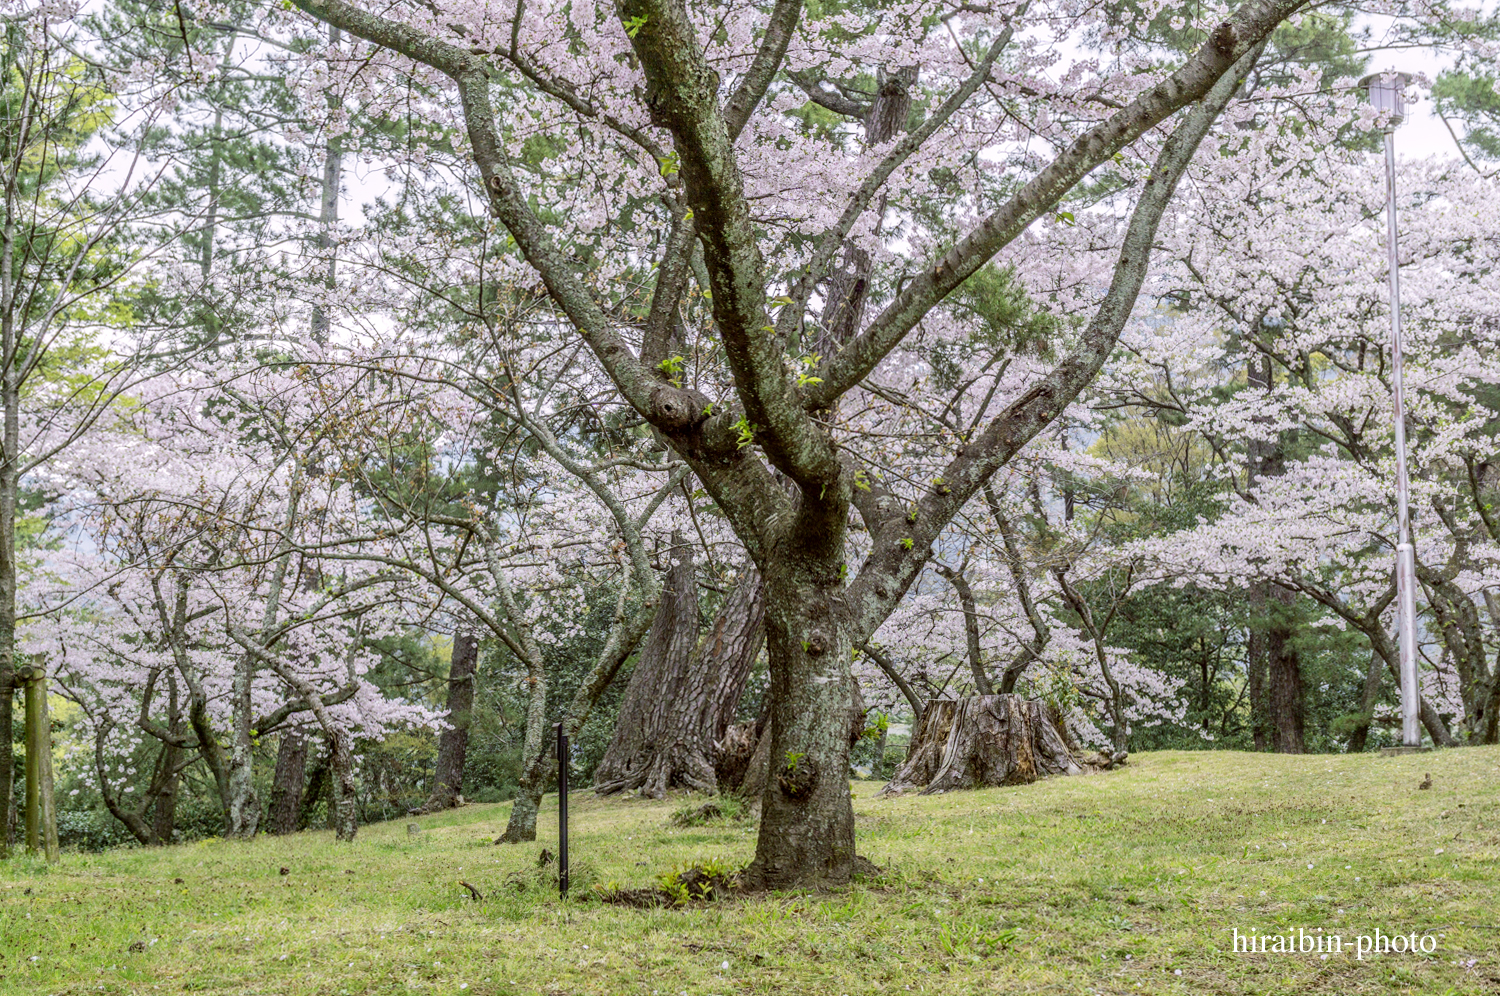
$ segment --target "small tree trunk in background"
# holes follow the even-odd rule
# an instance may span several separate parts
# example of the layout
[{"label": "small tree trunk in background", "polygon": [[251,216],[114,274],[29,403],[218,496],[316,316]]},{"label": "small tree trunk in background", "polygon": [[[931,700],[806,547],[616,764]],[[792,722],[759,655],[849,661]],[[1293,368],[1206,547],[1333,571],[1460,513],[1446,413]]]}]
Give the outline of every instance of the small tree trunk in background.
[{"label": "small tree trunk in background", "polygon": [[[314,810],[318,802],[328,794],[328,769],[329,757],[326,751],[319,754],[310,773],[307,777],[300,804],[297,824],[299,828],[307,828],[311,826]],[[332,807],[330,802],[329,810],[331,814]]]},{"label": "small tree trunk in background", "polygon": [[547,745],[544,730],[546,693],[545,674],[538,663],[529,668],[528,682],[531,687],[522,757],[524,763],[529,756],[531,762],[525,766],[505,831],[495,843],[517,843],[535,840],[537,817],[547,772]]},{"label": "small tree trunk in background", "polygon": [[1249,602],[1252,620],[1247,642],[1248,695],[1250,703],[1252,732],[1254,747],[1257,751],[1268,751],[1271,744],[1271,729],[1268,693],[1268,667],[1267,636],[1262,624],[1268,584],[1259,583],[1251,587]]},{"label": "small tree trunk in background", "polygon": [[164,845],[171,844],[175,830],[175,810],[181,777],[175,771],[177,765],[181,763],[182,749],[171,744],[163,744],[161,755],[162,774],[161,789],[152,807],[152,834],[156,843]]},{"label": "small tree trunk in background", "polygon": [[474,679],[478,656],[478,638],[471,629],[455,633],[451,660],[447,700],[448,726],[440,735],[433,788],[428,799],[416,812],[431,813],[457,805],[461,790],[474,694]]},{"label": "small tree trunk in background", "polygon": [[529,621],[523,612],[504,570],[499,564],[495,547],[486,537],[484,548],[497,599],[515,634],[521,658],[527,669],[528,702],[521,754],[523,765],[518,790],[506,829],[494,843],[517,843],[535,840],[537,812],[548,774],[547,683],[546,662]]},{"label": "small tree trunk in background", "polygon": [[[179,769],[185,752],[183,748],[174,742],[164,742],[161,758],[161,777],[152,815],[153,834],[157,842],[164,845],[172,843],[175,830],[175,812],[181,780]],[[169,669],[167,673],[168,685],[168,732],[174,737],[183,736],[184,722],[175,672]]]},{"label": "small tree trunk in background", "polygon": [[1385,666],[1383,658],[1377,653],[1372,652],[1371,661],[1362,691],[1357,724],[1351,733],[1347,749],[1351,753],[1361,753],[1365,748],[1376,702],[1377,702]]},{"label": "small tree trunk in background", "polygon": [[298,828],[302,805],[308,748],[306,734],[299,728],[287,727],[281,735],[266,821],[266,828],[269,833],[281,835],[295,832]]},{"label": "small tree trunk in background", "polygon": [[226,811],[226,836],[236,839],[248,839],[254,836],[260,822],[261,804],[253,780],[252,705],[251,691],[257,668],[253,656],[247,652],[236,656],[231,693],[232,714],[231,727],[231,746],[228,776],[229,799]]},{"label": "small tree trunk in background", "polygon": [[330,772],[332,777],[333,795],[331,814],[337,841],[352,842],[356,836],[358,823],[357,810],[357,789],[354,774],[354,761],[351,735],[343,728],[334,728],[330,734]]},{"label": "small tree trunk in background", "polygon": [[546,687],[545,672],[539,658],[528,667],[529,700],[521,760],[531,759],[524,768],[506,829],[495,843],[517,843],[535,840],[537,816],[548,770],[548,743],[545,735],[546,701]]},{"label": "small tree trunk in background", "polygon": [[[337,244],[334,234],[339,218],[338,210],[342,171],[342,139],[335,136],[328,139],[325,150],[320,198],[317,242],[319,250],[326,254],[324,286],[330,290],[336,286]],[[327,343],[330,324],[328,312],[323,303],[319,302],[314,306],[311,324],[311,337],[319,346]],[[329,46],[338,46],[343,32],[331,25],[328,30]],[[326,99],[330,109],[338,107],[342,101],[342,95],[329,92]]]},{"label": "small tree trunk in background", "polygon": [[1272,720],[1273,748],[1277,753],[1304,754],[1305,690],[1300,668],[1300,657],[1294,645],[1293,615],[1295,608],[1295,593],[1277,586],[1272,588],[1271,626],[1267,634],[1269,701]]}]

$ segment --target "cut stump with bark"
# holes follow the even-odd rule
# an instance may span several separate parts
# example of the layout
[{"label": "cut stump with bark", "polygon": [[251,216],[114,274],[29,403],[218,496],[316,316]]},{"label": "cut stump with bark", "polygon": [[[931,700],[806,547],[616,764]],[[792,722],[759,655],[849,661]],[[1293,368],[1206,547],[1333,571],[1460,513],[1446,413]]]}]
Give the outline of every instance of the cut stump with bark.
[{"label": "cut stump with bark", "polygon": [[880,794],[891,795],[914,791],[926,795],[961,789],[1028,784],[1046,776],[1088,774],[1124,765],[1126,754],[1082,752],[1075,748],[1055,712],[1047,703],[1011,694],[995,694],[955,700],[935,700],[928,703],[918,728],[914,732],[906,759]]}]

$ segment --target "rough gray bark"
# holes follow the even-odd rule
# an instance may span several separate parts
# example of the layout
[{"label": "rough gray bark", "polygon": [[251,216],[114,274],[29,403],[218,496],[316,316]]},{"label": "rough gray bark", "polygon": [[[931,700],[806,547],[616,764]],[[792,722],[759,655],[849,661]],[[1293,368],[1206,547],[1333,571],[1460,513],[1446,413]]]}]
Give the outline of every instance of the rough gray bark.
[{"label": "rough gray bark", "polygon": [[1273,586],[1271,592],[1274,605],[1270,616],[1267,637],[1268,683],[1269,710],[1272,722],[1272,746],[1277,753],[1304,754],[1305,690],[1300,667],[1300,657],[1295,644],[1295,634],[1291,623],[1295,606],[1295,593],[1279,586]]},{"label": "rough gray bark", "polygon": [[1084,774],[1123,763],[1126,754],[1088,756],[1074,750],[1059,718],[1048,704],[1014,695],[1001,694],[929,701],[922,724],[914,729],[907,758],[880,794],[899,794],[911,791],[927,794],[982,787],[1028,784],[1046,776]]},{"label": "rough gray bark", "polygon": [[254,656],[247,652],[237,655],[231,689],[232,718],[231,723],[231,747],[228,766],[228,796],[226,810],[226,835],[231,838],[247,839],[254,836],[259,826],[262,810],[253,775],[252,699],[251,690],[257,668]]},{"label": "rough gray bark", "polygon": [[653,798],[661,798],[669,788],[682,787],[711,792],[717,788],[711,756],[712,742],[695,738],[692,720],[709,710],[713,676],[703,674],[701,657],[695,653],[699,620],[696,568],[692,550],[681,533],[673,533],[670,563],[653,626],[643,643],[618,716],[613,738],[595,773],[595,789],[600,795],[632,790]]},{"label": "rough gray bark", "polygon": [[527,669],[527,712],[522,747],[522,759],[532,759],[523,769],[507,826],[495,843],[518,843],[536,840],[536,821],[547,773],[546,730],[546,710],[547,680],[544,657],[529,627],[519,622],[523,619],[515,598],[502,574],[491,571],[500,585],[500,599],[504,607],[504,614],[516,625],[522,657]]},{"label": "rough gray bark", "polygon": [[[685,667],[675,675],[659,667],[654,702],[633,734],[627,732],[625,707],[611,747],[633,739],[637,746],[628,761],[628,772],[602,766],[595,776],[596,792],[635,791],[657,798],[669,787],[683,787],[719,791],[718,771],[721,754],[735,748],[725,741],[749,674],[764,642],[764,601],[759,573],[747,565],[736,588],[725,598],[701,643],[693,650]],[[696,617],[694,613],[677,612],[679,626]],[[643,674],[638,663],[636,676]]]},{"label": "rough gray bark", "polygon": [[739,583],[717,612],[698,654],[705,672],[714,676],[713,692],[696,719],[696,725],[707,741],[715,743],[721,739],[732,723],[750,675],[764,645],[764,598],[759,572],[748,563],[741,571]]},{"label": "rough gray bark", "polygon": [[428,799],[416,812],[431,813],[458,805],[462,790],[463,776],[474,695],[474,680],[478,657],[478,637],[472,629],[464,629],[455,634],[451,658],[447,702],[447,727],[440,733],[434,784]]},{"label": "rough gray bark", "polygon": [[301,815],[308,748],[307,739],[300,727],[288,726],[281,735],[266,818],[266,831],[272,834],[281,835],[297,832]]}]

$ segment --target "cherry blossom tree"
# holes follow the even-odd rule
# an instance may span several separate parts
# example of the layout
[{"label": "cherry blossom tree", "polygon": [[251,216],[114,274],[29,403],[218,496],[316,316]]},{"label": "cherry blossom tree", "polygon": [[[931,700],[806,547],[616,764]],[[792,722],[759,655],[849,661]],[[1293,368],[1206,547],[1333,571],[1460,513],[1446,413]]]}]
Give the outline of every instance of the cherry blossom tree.
[{"label": "cherry blossom tree", "polygon": [[[18,518],[49,500],[51,467],[112,418],[119,402],[160,370],[184,363],[192,354],[154,329],[145,271],[160,259],[182,219],[164,216],[150,201],[162,168],[103,139],[105,135],[148,131],[160,122],[160,107],[135,108],[123,99],[101,72],[76,54],[68,24],[75,6],[8,3],[0,7],[0,73],[5,85],[0,107],[0,637],[0,729],[9,730],[18,669],[19,590],[32,556],[17,544]],[[13,752],[8,737],[0,753],[0,851],[6,851],[13,807]]]},{"label": "cherry blossom tree", "polygon": [[109,758],[152,737],[161,744],[156,778],[142,798],[169,810],[177,774],[199,759],[206,765],[223,808],[226,836],[253,836],[262,811],[253,777],[253,743],[310,712],[332,743],[338,831],[345,840],[355,835],[352,742],[356,735],[375,737],[394,725],[432,722],[425,707],[388,700],[362,676],[372,664],[367,640],[403,619],[402,575],[323,562],[305,552],[331,534],[343,536],[360,520],[352,489],[328,470],[343,435],[358,423],[364,399],[347,389],[335,407],[292,368],[256,366],[239,378],[159,379],[112,436],[101,435],[54,470],[70,484],[69,507],[58,512],[76,536],[77,551],[57,564],[58,587],[36,589],[33,614],[47,614],[50,625],[31,635],[34,648],[56,664],[64,691],[83,708],[95,747],[98,787],[106,804],[143,842],[160,840],[170,818],[148,828],[144,811],[129,812],[107,779]]},{"label": "cherry blossom tree", "polygon": [[[1126,334],[1137,361],[1112,370],[1108,386],[1200,433],[1225,459],[1220,472],[1232,491],[1224,516],[1150,544],[1150,555],[1216,585],[1263,579],[1281,591],[1303,595],[1368,639],[1374,660],[1396,674],[1391,633],[1393,474],[1381,196],[1372,159],[1352,148],[1330,154],[1327,132],[1300,136],[1267,134],[1236,160],[1235,177],[1204,201],[1212,221],[1169,250],[1160,285],[1182,309],[1172,322]],[[1428,647],[1436,656],[1424,678],[1422,720],[1437,744],[1455,742],[1442,713],[1460,717],[1472,737],[1492,738],[1493,672],[1481,657],[1490,566],[1488,512],[1492,372],[1487,357],[1497,303],[1486,276],[1497,253],[1492,186],[1476,183],[1463,163],[1428,160],[1403,164],[1402,239],[1403,310],[1413,366],[1411,415],[1421,582],[1428,597]],[[1224,393],[1191,372],[1194,367],[1264,371],[1235,392]],[[1379,689],[1380,668],[1349,674],[1349,682],[1363,684],[1359,743]],[[1260,477],[1245,473],[1270,446],[1277,450],[1277,473]]]},{"label": "cherry blossom tree", "polygon": [[[668,0],[631,0],[611,18],[592,8],[532,5],[509,12],[400,6],[377,12],[347,2],[304,0],[297,8],[375,46],[366,94],[380,101],[382,74],[402,73],[432,94],[422,112],[438,121],[462,120],[490,208],[625,401],[670,441],[726,515],[765,579],[773,698],[773,753],[780,774],[767,798],[750,884],[770,886],[849,877],[855,869],[852,811],[844,778],[851,704],[850,648],[873,632],[921,572],[937,535],[984,483],[1093,379],[1133,307],[1157,225],[1197,148],[1276,28],[1300,3],[1251,2],[1202,22],[1201,46],[1172,65],[1103,71],[1082,60],[1065,85],[1033,86],[1058,53],[1028,39],[1033,25],[1075,33],[1111,29],[1101,12],[1044,7],[966,8],[932,22],[919,6],[815,15],[793,0],[732,16]],[[935,307],[1098,167],[1182,110],[1155,153],[1099,308],[1040,381],[981,415],[972,437],[951,440],[941,471],[914,488],[872,479],[856,452],[841,447],[840,402],[894,355]],[[894,142],[855,152],[796,129],[787,114],[806,103],[806,89],[781,82],[791,70],[823,94],[875,66],[921,64],[929,93],[923,125]],[[840,351],[827,356],[805,354],[807,306],[849,236],[859,237],[888,296]],[[603,309],[593,285],[641,258],[653,259],[657,275],[644,324],[623,324]],[[901,213],[944,175],[955,178],[942,225],[925,224],[912,212],[903,234],[920,268],[897,263],[870,207]],[[692,356],[668,352],[688,288],[693,283],[707,313]],[[1034,129],[1010,125],[995,103],[1031,97],[1049,156],[1031,157],[1019,145]],[[528,132],[570,144],[540,168],[519,169],[511,150]],[[848,563],[851,513],[869,539],[863,567]],[[1009,142],[1017,152],[994,161],[976,153]],[[585,194],[576,171],[611,179]],[[614,223],[628,203],[634,224]]]}]

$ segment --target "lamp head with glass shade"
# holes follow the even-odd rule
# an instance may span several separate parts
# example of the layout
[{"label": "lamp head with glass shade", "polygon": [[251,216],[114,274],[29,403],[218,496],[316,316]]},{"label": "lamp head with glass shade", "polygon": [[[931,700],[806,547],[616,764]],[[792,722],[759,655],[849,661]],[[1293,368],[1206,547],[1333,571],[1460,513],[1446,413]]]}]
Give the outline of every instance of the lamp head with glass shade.
[{"label": "lamp head with glass shade", "polygon": [[1404,119],[1406,110],[1405,90],[1412,78],[1409,74],[1393,71],[1370,74],[1360,80],[1357,85],[1367,90],[1370,100],[1376,111],[1388,114],[1385,127],[1389,131],[1401,124]]}]

